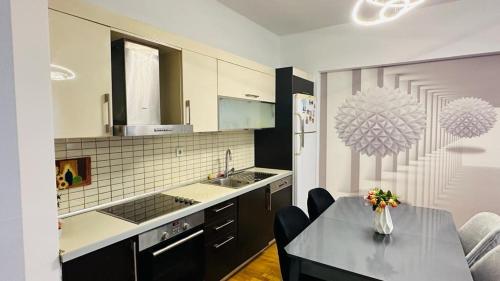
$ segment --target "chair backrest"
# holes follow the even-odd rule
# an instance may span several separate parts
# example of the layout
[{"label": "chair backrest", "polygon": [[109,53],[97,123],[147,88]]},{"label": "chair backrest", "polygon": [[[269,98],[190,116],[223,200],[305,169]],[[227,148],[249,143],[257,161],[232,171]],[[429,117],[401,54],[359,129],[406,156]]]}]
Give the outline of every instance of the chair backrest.
[{"label": "chair backrest", "polygon": [[277,211],[274,222],[274,230],[275,238],[278,250],[279,259],[282,278],[285,281],[289,280],[290,259],[287,254],[284,248],[309,225],[309,220],[307,216],[300,208],[293,206],[288,206]]},{"label": "chair backrest", "polygon": [[496,242],[499,238],[496,237],[496,233],[500,227],[500,217],[496,214],[488,212],[482,212],[475,215],[466,222],[459,230],[459,235],[468,264],[471,266],[488,251],[496,246]]},{"label": "chair backrest", "polygon": [[500,280],[500,246],[497,247],[490,251],[480,259],[471,267],[471,271],[474,281],[496,281]]},{"label": "chair backrest", "polygon": [[309,217],[312,222],[331,205],[335,202],[334,198],[331,195],[326,189],[322,188],[316,188],[309,191],[307,201]]},{"label": "chair backrest", "polygon": [[499,245],[500,245],[500,225],[497,225],[497,227],[490,231],[472,250],[466,255],[466,259],[470,267],[471,267],[488,252]]}]

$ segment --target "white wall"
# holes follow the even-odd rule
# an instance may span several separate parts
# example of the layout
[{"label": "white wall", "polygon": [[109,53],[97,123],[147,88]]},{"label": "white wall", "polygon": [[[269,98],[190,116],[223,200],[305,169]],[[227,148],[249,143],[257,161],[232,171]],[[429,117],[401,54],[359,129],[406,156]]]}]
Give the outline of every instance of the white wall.
[{"label": "white wall", "polygon": [[459,0],[458,1],[416,9],[395,22],[383,25],[368,27],[358,26],[350,23],[282,37],[281,44],[282,65],[293,65],[312,73],[319,71],[358,67],[436,58],[500,51],[500,0]]},{"label": "white wall", "polygon": [[2,277],[8,280],[22,280],[24,277],[24,255],[23,250],[21,195],[20,187],[19,169],[16,165],[12,167],[12,163],[19,163],[17,137],[14,82],[12,39],[10,17],[10,0],[0,0],[0,120],[0,129],[3,135],[11,137],[2,138],[0,149],[0,177],[3,179],[0,194],[0,222],[2,226],[0,228],[0,247],[2,250],[0,252],[0,270]]},{"label": "white wall", "polygon": [[280,40],[278,36],[228,8],[215,0],[150,0],[146,1],[128,0],[84,0],[93,4],[99,5],[112,11],[144,22],[153,25],[166,31],[178,34],[214,47],[222,49],[269,66],[278,66],[280,61]]},{"label": "white wall", "polygon": [[47,1],[15,0],[0,0],[0,121],[0,129],[2,133],[0,144],[0,176],[2,180],[0,199],[0,264],[1,280],[15,281],[20,280],[59,280],[59,276],[56,192],[54,186],[54,161],[52,115],[52,103],[50,91]]}]

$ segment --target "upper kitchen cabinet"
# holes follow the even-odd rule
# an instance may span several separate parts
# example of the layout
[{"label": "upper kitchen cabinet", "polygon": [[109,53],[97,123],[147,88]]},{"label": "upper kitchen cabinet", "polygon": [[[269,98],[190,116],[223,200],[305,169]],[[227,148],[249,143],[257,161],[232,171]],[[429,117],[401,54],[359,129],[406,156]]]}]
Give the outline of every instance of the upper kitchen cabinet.
[{"label": "upper kitchen cabinet", "polygon": [[187,50],[182,50],[182,71],[184,110],[184,123],[193,125],[193,132],[212,132],[218,130],[218,116],[217,93],[217,59]]},{"label": "upper kitchen cabinet", "polygon": [[94,137],[110,136],[112,123],[111,112],[111,61],[110,28],[96,23],[55,11],[49,9],[49,15],[51,54],[51,75],[52,83],[55,138]]},{"label": "upper kitchen cabinet", "polygon": [[275,77],[271,75],[258,71],[220,60],[218,60],[218,95],[221,96],[262,101],[274,103],[275,101]]}]

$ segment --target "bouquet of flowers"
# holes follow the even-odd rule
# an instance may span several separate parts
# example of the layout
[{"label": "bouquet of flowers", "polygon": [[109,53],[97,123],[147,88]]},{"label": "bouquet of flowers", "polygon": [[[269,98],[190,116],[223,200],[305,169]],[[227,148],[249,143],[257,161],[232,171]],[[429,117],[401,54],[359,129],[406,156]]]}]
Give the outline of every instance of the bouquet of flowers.
[{"label": "bouquet of flowers", "polygon": [[374,188],[368,192],[366,199],[372,206],[372,210],[380,213],[388,206],[395,208],[401,203],[398,199],[398,196],[394,194],[389,190],[386,192],[379,188]]}]

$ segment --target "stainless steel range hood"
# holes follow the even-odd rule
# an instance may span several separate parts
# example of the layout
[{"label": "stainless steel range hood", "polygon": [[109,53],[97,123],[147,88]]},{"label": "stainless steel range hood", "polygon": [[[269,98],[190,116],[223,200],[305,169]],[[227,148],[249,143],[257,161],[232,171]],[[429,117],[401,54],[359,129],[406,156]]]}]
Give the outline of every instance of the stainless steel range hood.
[{"label": "stainless steel range hood", "polygon": [[163,134],[186,133],[193,132],[193,125],[177,124],[169,124],[162,121],[162,116],[166,115],[162,110],[168,110],[164,100],[169,100],[161,96],[160,91],[160,53],[158,49],[129,41],[124,39],[120,39],[112,42],[112,54],[113,126],[113,134],[119,136],[165,135]]}]

